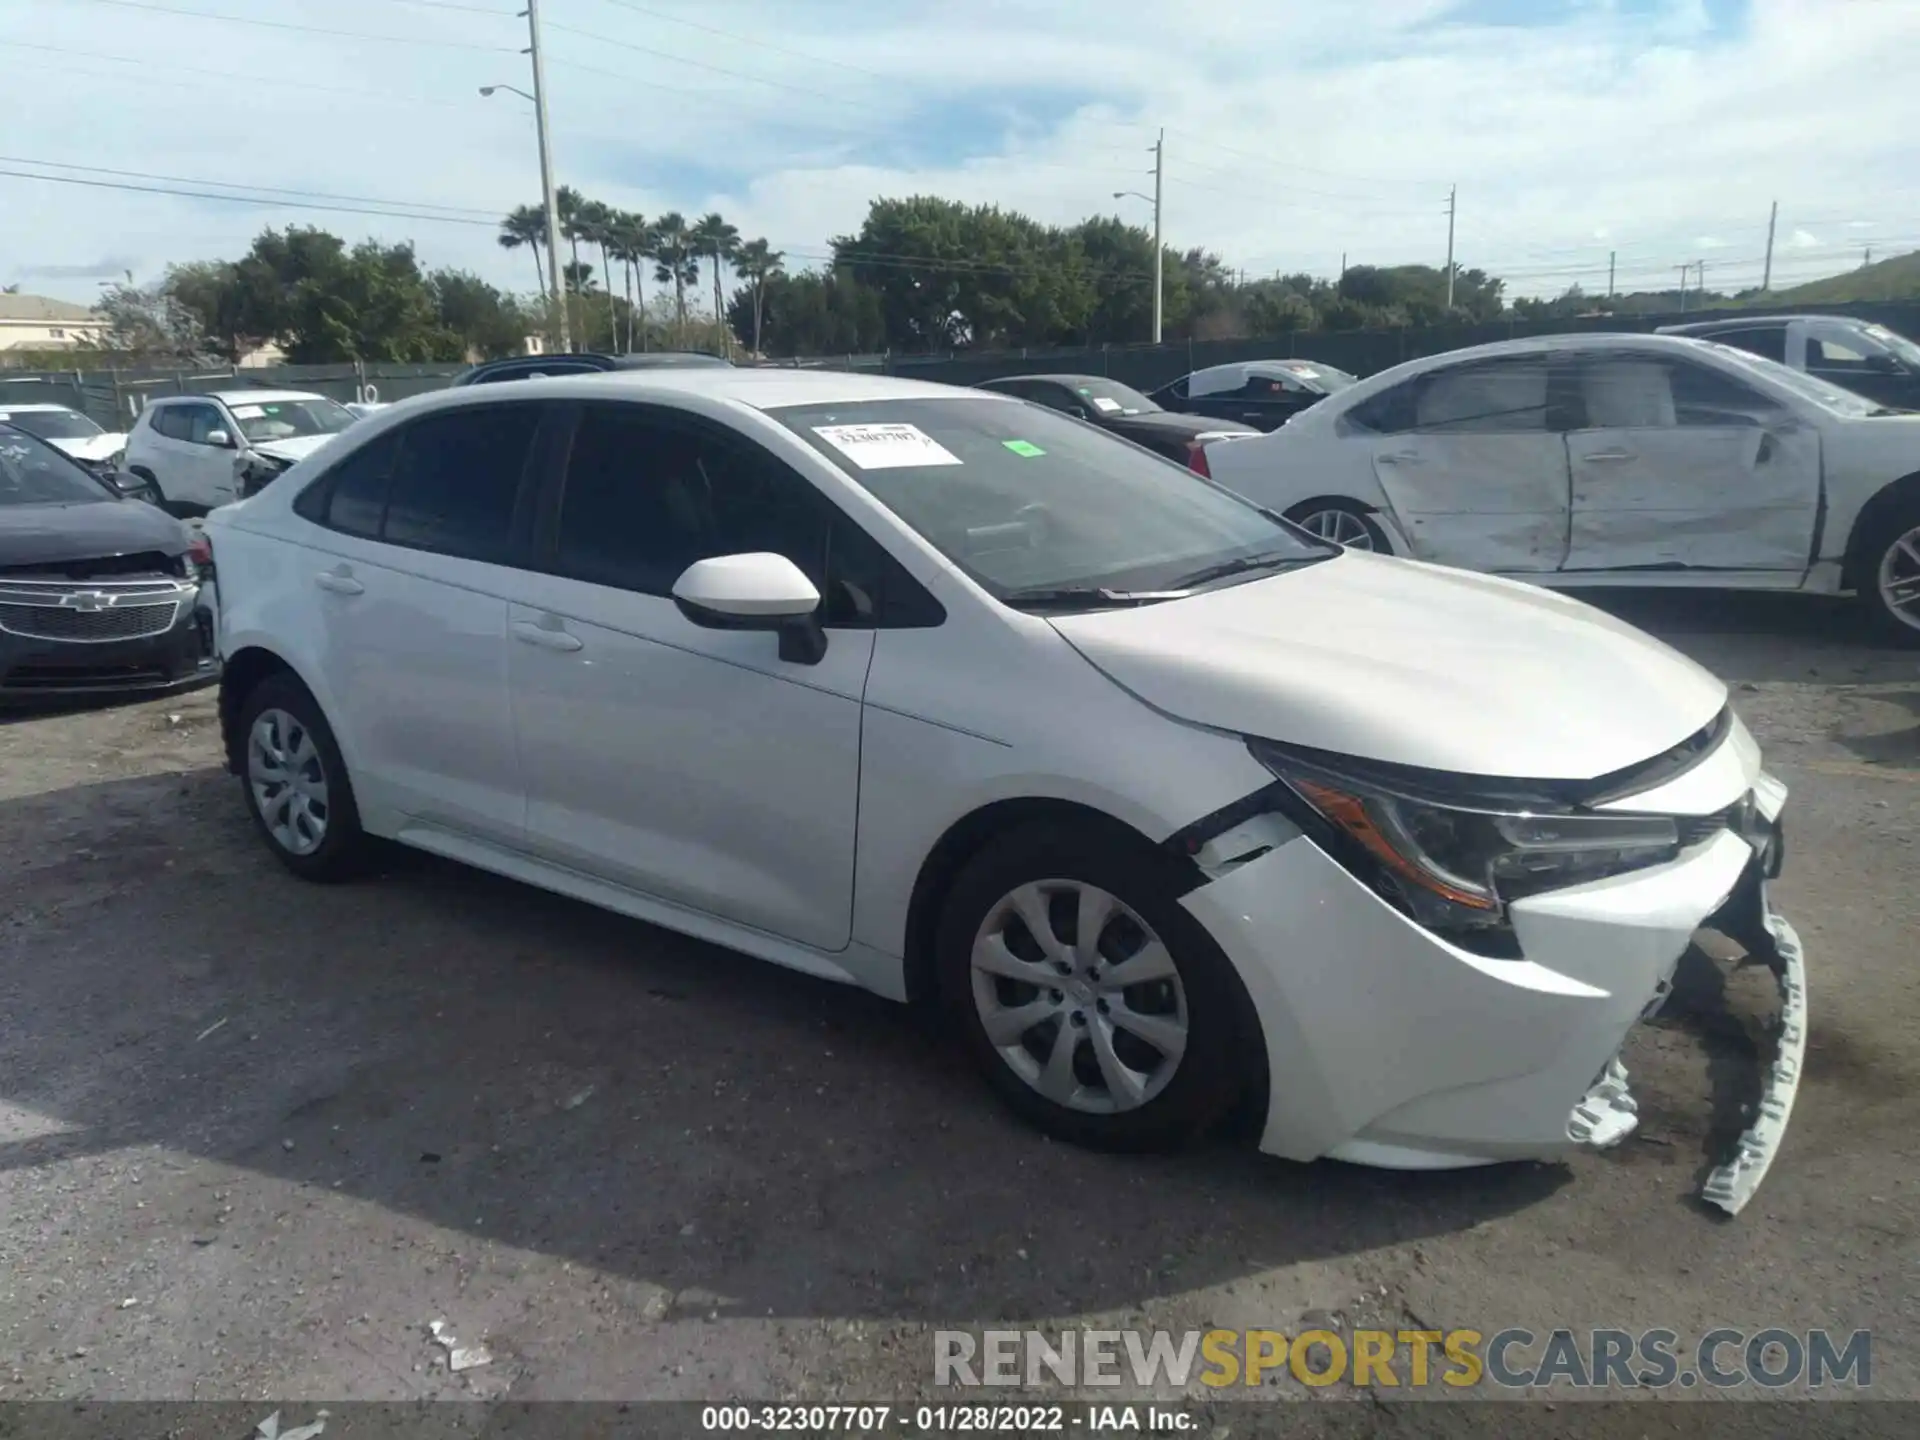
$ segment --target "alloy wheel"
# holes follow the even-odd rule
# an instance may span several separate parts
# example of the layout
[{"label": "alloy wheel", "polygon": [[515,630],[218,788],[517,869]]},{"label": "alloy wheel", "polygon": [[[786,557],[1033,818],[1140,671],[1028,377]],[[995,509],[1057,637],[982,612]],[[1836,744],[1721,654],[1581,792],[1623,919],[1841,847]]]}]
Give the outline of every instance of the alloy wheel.
[{"label": "alloy wheel", "polygon": [[247,780],[259,816],[274,841],[291,854],[302,856],[313,853],[325,841],[329,815],[327,776],[313,734],[298,718],[281,709],[265,709],[258,715],[249,733],[246,756]]},{"label": "alloy wheel", "polygon": [[1173,1078],[1187,1045],[1188,1015],[1185,992],[1172,953],[1144,920],[1110,892],[1079,880],[1048,880],[1024,884],[993,905],[976,934],[971,953],[972,995],[986,1037],[1008,1067],[1041,1096],[1065,1108],[1093,1115],[1134,1110],[1156,1098]]},{"label": "alloy wheel", "polygon": [[1895,539],[1882,554],[1878,569],[1877,582],[1881,598],[1889,614],[1907,626],[1920,631],[1920,527],[1916,527]]},{"label": "alloy wheel", "polygon": [[1356,550],[1373,551],[1375,547],[1372,533],[1365,521],[1360,515],[1342,508],[1329,508],[1306,515],[1298,522],[1302,527],[1318,537]]}]

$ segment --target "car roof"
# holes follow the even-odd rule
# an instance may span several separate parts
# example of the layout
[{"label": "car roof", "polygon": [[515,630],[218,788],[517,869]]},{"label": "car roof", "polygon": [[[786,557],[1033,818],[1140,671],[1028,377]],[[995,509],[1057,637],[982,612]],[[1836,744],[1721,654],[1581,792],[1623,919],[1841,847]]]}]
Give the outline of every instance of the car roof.
[{"label": "car roof", "polygon": [[415,398],[399,408],[415,414],[430,408],[497,403],[514,396],[583,399],[647,399],[702,398],[736,403],[760,411],[787,406],[920,399],[971,399],[981,403],[1020,403],[1012,398],[964,387],[881,375],[778,367],[738,368],[729,366],[617,370],[506,381],[484,387],[452,387]]},{"label": "car roof", "polygon": [[11,403],[0,400],[0,414],[39,413],[63,412],[68,413],[81,413],[70,406],[51,402]]},{"label": "car roof", "polygon": [[1003,376],[979,383],[984,384],[997,384],[1012,381],[1031,381],[1055,383],[1073,386],[1085,383],[1102,384],[1120,384],[1109,377],[1089,374],[1069,373],[1023,373]]},{"label": "car roof", "polygon": [[329,398],[317,393],[288,390],[263,389],[207,390],[178,395],[154,396],[149,398],[146,408],[212,400],[232,405],[237,404],[282,403]]}]

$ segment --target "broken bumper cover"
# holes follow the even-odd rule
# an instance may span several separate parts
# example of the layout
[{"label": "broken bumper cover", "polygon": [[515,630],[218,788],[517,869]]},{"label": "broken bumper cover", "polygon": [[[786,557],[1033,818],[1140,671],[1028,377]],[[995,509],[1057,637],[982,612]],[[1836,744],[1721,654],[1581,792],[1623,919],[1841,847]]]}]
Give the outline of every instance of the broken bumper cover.
[{"label": "broken bumper cover", "polygon": [[[1261,1021],[1271,1081],[1261,1149],[1299,1161],[1323,1157],[1394,1168],[1453,1168],[1517,1159],[1555,1159],[1581,1148],[1616,1144],[1632,1132],[1638,1117],[1618,1056],[1631,1028],[1660,1003],[1695,932],[1742,888],[1757,860],[1753,844],[1727,829],[1666,865],[1518,901],[1510,908],[1524,959],[1495,959],[1467,952],[1415,924],[1372,892],[1303,836],[1280,837],[1269,851],[1227,870],[1182,899],[1237,965]],[[1799,1065],[1797,1052],[1777,1066],[1764,1113],[1728,1184],[1751,1194],[1779,1142]]]},{"label": "broken bumper cover", "polygon": [[1763,1084],[1755,1121],[1738,1139],[1732,1158],[1712,1171],[1702,1189],[1702,1198],[1732,1215],[1738,1214],[1759,1187],[1780,1148],[1797,1093],[1804,1064],[1808,1013],[1804,951],[1794,927],[1769,909],[1764,922],[1772,941],[1772,954],[1766,958],[1778,981],[1782,1005],[1776,1041],[1776,1053]]}]

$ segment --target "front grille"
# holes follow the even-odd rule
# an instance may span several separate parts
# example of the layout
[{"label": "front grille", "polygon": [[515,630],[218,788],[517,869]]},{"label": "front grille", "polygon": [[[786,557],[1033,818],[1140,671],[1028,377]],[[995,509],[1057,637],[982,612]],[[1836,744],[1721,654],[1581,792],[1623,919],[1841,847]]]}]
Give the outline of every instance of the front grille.
[{"label": "front grille", "polygon": [[169,600],[157,603],[125,603],[94,609],[82,609],[58,605],[0,602],[0,629],[27,638],[80,643],[97,643],[135,639],[164,633],[171,628],[179,609],[179,601]]},{"label": "front grille", "polygon": [[1686,849],[1710,839],[1719,832],[1732,827],[1734,806],[1708,815],[1674,817],[1681,848]]}]

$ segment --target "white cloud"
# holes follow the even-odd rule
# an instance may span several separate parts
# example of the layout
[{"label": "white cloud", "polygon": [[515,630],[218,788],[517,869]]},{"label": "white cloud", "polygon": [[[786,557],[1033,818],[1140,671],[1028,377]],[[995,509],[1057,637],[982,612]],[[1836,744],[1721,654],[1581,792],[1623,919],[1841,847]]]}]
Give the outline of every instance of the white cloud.
[{"label": "white cloud", "polygon": [[[546,0],[556,159],[562,181],[642,213],[715,210],[804,260],[858,224],[872,196],[927,192],[1012,206],[1052,221],[1147,208],[1112,191],[1151,188],[1146,147],[1167,126],[1166,227],[1170,244],[1208,246],[1251,273],[1444,258],[1446,187],[1458,183],[1457,258],[1508,276],[1519,294],[1604,284],[1611,250],[1621,287],[1674,283],[1675,267],[1712,247],[1717,287],[1757,282],[1773,200],[1795,255],[1789,280],[1851,264],[1862,242],[1888,253],[1920,243],[1920,194],[1909,163],[1920,98],[1907,73],[1920,33],[1915,0],[1849,5],[1837,24],[1832,0],[1754,0],[1734,31],[1716,30],[1699,0],[1571,7],[1557,23],[1491,27],[1449,0],[1230,0],[1173,10],[1143,1],[823,0],[788,7],[744,0]],[[17,0],[0,10],[2,171],[23,159],[466,208],[479,221],[538,194],[530,108],[508,93],[479,99],[482,83],[528,84],[514,0],[466,0],[469,10],[382,0],[153,0],[172,8],[496,49],[343,39],[78,0]],[[354,235],[415,239],[428,263],[461,263],[509,286],[530,286],[528,257],[500,252],[488,227],[250,206],[0,177],[0,282],[125,254],[145,278],[172,260],[238,254],[262,225],[306,221]],[[1877,214],[1845,248],[1798,244],[1871,197]],[[97,287],[78,275],[29,286],[83,299]]]},{"label": "white cloud", "polygon": [[1820,248],[1822,243],[1817,236],[1804,229],[1795,228],[1786,243],[1786,248],[1797,249]]}]

